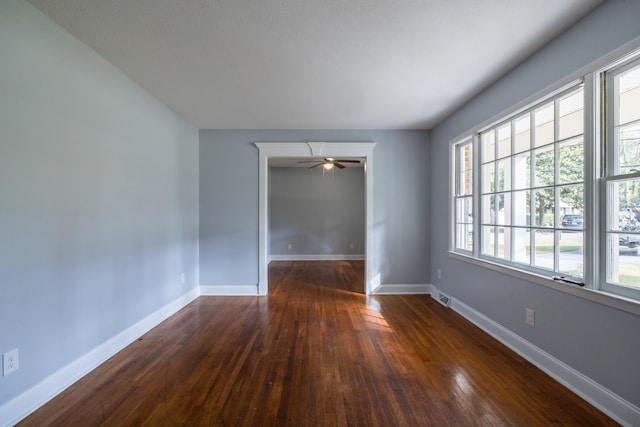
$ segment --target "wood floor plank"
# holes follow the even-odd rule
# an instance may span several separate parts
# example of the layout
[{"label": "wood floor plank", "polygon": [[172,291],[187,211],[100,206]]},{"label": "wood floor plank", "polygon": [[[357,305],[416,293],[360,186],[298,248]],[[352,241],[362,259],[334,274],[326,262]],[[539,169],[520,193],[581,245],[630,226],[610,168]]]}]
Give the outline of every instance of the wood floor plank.
[{"label": "wood floor plank", "polygon": [[364,266],[362,261],[302,262],[281,261],[269,264],[269,295],[265,297],[200,297],[99,367],[24,420],[19,426],[422,426],[598,426],[617,425],[612,420],[460,316],[426,296],[363,296]]}]

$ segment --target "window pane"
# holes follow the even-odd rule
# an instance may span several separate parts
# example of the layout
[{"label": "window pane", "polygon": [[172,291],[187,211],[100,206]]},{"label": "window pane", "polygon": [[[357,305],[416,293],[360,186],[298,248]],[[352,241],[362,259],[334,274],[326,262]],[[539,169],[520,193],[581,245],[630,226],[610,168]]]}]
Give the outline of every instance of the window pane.
[{"label": "window pane", "polygon": [[456,200],[456,223],[472,223],[472,197],[463,197],[465,198],[460,198]]},{"label": "window pane", "polygon": [[561,227],[575,229],[583,229],[583,217],[582,212],[584,205],[584,185],[582,184],[575,185],[563,186],[559,187],[561,218]]},{"label": "window pane", "polygon": [[526,264],[530,264],[530,229],[526,228],[515,228],[512,230],[513,236],[513,260],[522,263]]},{"label": "window pane", "polygon": [[551,143],[555,140],[554,135],[554,103],[552,102],[538,109],[534,113],[535,131],[534,146],[539,147]]},{"label": "window pane", "polygon": [[544,189],[540,189],[534,190],[534,195],[535,213],[533,222],[535,226],[546,227],[554,227],[554,192],[552,188],[546,188]]},{"label": "window pane", "polygon": [[617,86],[618,88],[618,119],[616,123],[617,125],[624,124],[634,121],[640,120],[640,65],[622,74],[618,78]]},{"label": "window pane", "polygon": [[511,229],[508,227],[498,227],[497,230],[498,245],[497,252],[498,250],[496,257],[508,260],[511,258],[510,253],[510,241]]},{"label": "window pane", "polygon": [[496,220],[496,223],[500,225],[509,225],[511,222],[511,193],[503,193],[495,196],[495,200],[497,200],[498,206],[498,212]]},{"label": "window pane", "polygon": [[514,163],[512,172],[513,178],[513,188],[516,189],[530,188],[530,173],[531,169],[530,160],[531,153],[528,151],[514,156]]},{"label": "window pane", "polygon": [[640,288],[640,257],[637,256],[640,245],[640,209],[639,205],[640,183],[640,178],[635,178],[610,182],[607,186],[607,246],[606,250],[607,256],[606,264],[607,268],[607,281],[613,283],[627,286]]},{"label": "window pane", "polygon": [[560,144],[559,153],[559,183],[571,183],[582,182],[584,179],[584,150],[583,137],[576,138],[566,141]]},{"label": "window pane", "polygon": [[483,163],[491,161],[495,159],[495,131],[491,131],[482,134],[482,161]]},{"label": "window pane", "polygon": [[472,171],[466,171],[460,173],[459,178],[459,184],[458,195],[467,195],[472,194]]},{"label": "window pane", "polygon": [[507,123],[506,125],[501,126],[498,130],[498,158],[502,158],[511,154],[511,124]]},{"label": "window pane", "polygon": [[496,191],[505,191],[511,189],[511,158],[503,159],[497,162],[498,172],[497,176],[498,180],[498,183]]},{"label": "window pane", "polygon": [[631,231],[635,231],[640,229],[640,178],[635,178],[626,180],[612,182],[608,184],[608,198],[609,202],[608,217],[608,230]]},{"label": "window pane", "polygon": [[578,90],[559,100],[559,140],[561,140],[584,133],[584,112],[583,89]]},{"label": "window pane", "polygon": [[530,149],[530,130],[531,122],[530,115],[528,112],[526,115],[522,116],[514,121],[514,128],[515,136],[514,144],[515,152],[517,153]]},{"label": "window pane", "polygon": [[495,257],[495,241],[494,237],[495,233],[494,234],[495,227],[491,226],[482,226],[482,254],[490,256]]},{"label": "window pane", "polygon": [[495,192],[495,162],[491,162],[482,166],[482,192],[484,193]]},{"label": "window pane", "polygon": [[616,173],[622,173],[622,174],[640,171],[640,123],[632,123],[628,125],[616,128],[615,132],[615,136],[618,154],[618,164],[616,169]]},{"label": "window pane", "polygon": [[495,224],[495,195],[486,195],[482,197],[482,215],[481,222],[484,224]]},{"label": "window pane", "polygon": [[518,191],[513,193],[513,224],[519,226],[530,226],[530,195],[529,191]]},{"label": "window pane", "polygon": [[633,245],[625,244],[620,236],[612,233],[608,235],[607,244],[607,264],[608,268],[607,281],[636,288],[640,288],[640,257],[638,256],[638,245]]},{"label": "window pane", "polygon": [[561,231],[559,243],[560,246],[558,271],[576,276],[582,277],[584,273],[583,257],[584,245],[583,233],[580,231]]},{"label": "window pane", "polygon": [[554,173],[554,150],[553,145],[535,150],[534,155],[534,165],[535,169],[534,180],[534,187],[553,185],[555,180]]},{"label": "window pane", "polygon": [[471,251],[473,250],[473,243],[472,224],[458,224],[456,231],[456,248]]},{"label": "window pane", "polygon": [[534,236],[534,264],[535,266],[553,270],[554,264],[554,235],[553,231],[540,230],[536,230]]},{"label": "window pane", "polygon": [[473,167],[473,145],[470,143],[464,146],[464,154],[463,159],[464,169],[467,170],[471,170]]},{"label": "window pane", "polygon": [[473,166],[472,145],[468,143],[459,146],[458,157],[458,170],[460,174],[458,178],[457,194],[463,195],[472,194],[472,187],[473,185],[472,180],[473,176],[472,171]]}]

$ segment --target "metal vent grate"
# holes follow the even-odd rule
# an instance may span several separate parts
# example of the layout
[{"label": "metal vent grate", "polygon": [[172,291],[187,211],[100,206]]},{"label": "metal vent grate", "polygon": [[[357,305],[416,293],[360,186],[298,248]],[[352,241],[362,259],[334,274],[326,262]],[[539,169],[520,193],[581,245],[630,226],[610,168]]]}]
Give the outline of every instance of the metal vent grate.
[{"label": "metal vent grate", "polygon": [[450,297],[440,292],[438,292],[438,296],[437,300],[443,305],[446,307],[449,307],[450,303]]}]

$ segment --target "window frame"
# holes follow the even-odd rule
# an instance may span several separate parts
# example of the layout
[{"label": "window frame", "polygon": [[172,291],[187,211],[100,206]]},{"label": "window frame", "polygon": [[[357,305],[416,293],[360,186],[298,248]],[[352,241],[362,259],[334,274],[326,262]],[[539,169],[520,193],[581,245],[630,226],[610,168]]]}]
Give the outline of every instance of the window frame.
[{"label": "window frame", "polygon": [[[601,196],[605,201],[605,208],[599,213],[603,218],[599,234],[600,248],[600,255],[599,259],[600,267],[598,278],[599,289],[605,292],[619,295],[640,301],[640,287],[636,288],[626,285],[613,282],[609,280],[609,273],[612,268],[608,255],[609,249],[609,235],[624,234],[636,234],[640,239],[640,231],[624,233],[610,229],[612,210],[612,195],[609,189],[611,185],[633,179],[640,180],[640,171],[632,172],[616,171],[618,158],[616,154],[617,148],[615,131],[618,111],[615,107],[615,97],[617,93],[617,88],[615,82],[615,77],[628,71],[636,68],[640,69],[640,52],[636,52],[603,69],[598,73],[598,77],[601,81],[600,90],[600,114],[602,126],[600,133],[601,142],[605,155],[602,164],[601,181]],[[619,248],[616,243],[616,250],[619,257]],[[637,252],[640,256],[640,247]]]},{"label": "window frame", "polygon": [[[602,77],[605,73],[632,63],[640,63],[640,37],[604,57],[529,97],[510,108],[462,134],[450,142],[450,153],[454,153],[458,144],[471,139],[473,143],[474,158],[473,225],[473,251],[456,250],[454,222],[450,220],[450,233],[449,256],[583,298],[629,312],[640,315],[640,288],[621,293],[618,286],[607,283],[606,246],[606,209],[600,201],[607,202],[606,185],[613,180],[607,173],[606,160],[611,161],[606,155],[611,148],[606,145],[611,139],[606,137],[608,126],[603,120],[602,104],[606,101],[605,87]],[[497,126],[501,123],[517,120],[519,116],[563,92],[567,92],[581,82],[584,92],[584,177],[583,276],[581,284],[563,274],[569,281],[553,280],[559,274],[530,268],[512,261],[505,261],[480,255],[480,192],[481,159],[480,132]],[[454,194],[456,174],[456,164],[451,161],[454,157],[450,154],[450,196]],[[455,213],[454,197],[450,197],[450,212]],[[632,173],[633,177],[640,178],[640,171]],[[557,209],[554,214],[557,222],[560,216]]]},{"label": "window frame", "polygon": [[[468,222],[460,221],[459,202],[466,199],[471,199],[472,205],[472,218],[475,217],[476,208],[474,195],[476,191],[475,185],[476,179],[475,161],[477,154],[474,148],[473,138],[467,138],[451,146],[454,151],[452,156],[455,164],[453,168],[456,172],[453,181],[453,211],[454,213],[453,218],[454,225],[452,228],[451,248],[456,251],[460,251],[468,254],[472,254],[475,247],[475,233],[471,232],[472,238],[470,250],[458,246],[461,238],[468,240],[467,232],[464,236],[460,236],[459,233],[461,225],[469,224]],[[460,167],[463,163],[462,158],[462,152],[465,147],[471,148],[471,163],[470,168],[462,170]],[[469,179],[471,188],[469,193],[461,191],[462,184],[460,180],[463,172],[471,172]],[[474,225],[473,220],[470,224],[472,230]]]},{"label": "window frame", "polygon": [[[560,111],[560,103],[571,95],[579,91],[584,95],[583,80],[578,80],[537,100],[526,108],[518,110],[499,121],[478,131],[477,144],[479,163],[477,176],[481,190],[478,194],[480,208],[483,209],[483,199],[488,196],[499,197],[509,200],[510,208],[504,211],[505,218],[501,223],[496,219],[490,222],[485,222],[480,211],[480,223],[476,229],[481,230],[493,225],[493,236],[498,230],[503,230],[506,247],[508,235],[510,253],[498,253],[498,238],[494,239],[493,255],[487,253],[484,246],[479,246],[479,252],[475,256],[492,262],[501,263],[538,274],[565,277],[575,282],[583,282],[583,276],[575,275],[535,265],[535,256],[530,253],[527,262],[514,260],[515,231],[526,229],[529,233],[528,239],[529,250],[533,251],[536,232],[548,232],[553,235],[554,247],[552,266],[558,266],[560,258],[559,247],[561,232],[565,230],[570,232],[577,231],[582,233],[582,244],[584,248],[585,239],[584,234],[586,227],[580,230],[568,230],[561,226],[559,209],[555,208],[555,201],[559,199],[559,189],[568,184],[583,184],[583,197],[587,190],[584,186],[585,167],[583,164],[583,181],[573,183],[563,183],[559,181],[560,150],[563,144],[577,138],[582,138],[583,146],[586,126],[586,112],[583,104],[583,132],[563,138],[559,137]],[[553,225],[532,224],[533,212],[529,212],[529,222],[524,224],[517,223],[514,214],[515,192],[522,191],[532,192],[545,189],[552,191],[554,203],[553,216]],[[535,129],[535,113],[548,106],[553,104],[553,127],[551,140],[537,146],[534,141]],[[553,159],[552,182],[542,185],[535,185],[534,153],[540,150],[546,150],[552,153]],[[516,158],[523,153],[529,153],[529,171],[528,184],[517,188],[514,184]],[[516,122],[526,117],[529,122],[528,148],[519,150],[516,147]],[[508,154],[500,155],[499,144],[500,131],[508,127],[509,141]],[[493,133],[494,149],[493,155],[485,161],[484,136]],[[499,162],[507,162],[509,173],[509,183],[505,181],[499,186]],[[493,168],[492,186],[485,187],[483,180],[485,176],[483,166],[495,164]],[[482,233],[478,233],[478,238],[482,244]],[[586,155],[583,155],[583,163],[586,164]],[[583,255],[582,266],[585,264]]]}]

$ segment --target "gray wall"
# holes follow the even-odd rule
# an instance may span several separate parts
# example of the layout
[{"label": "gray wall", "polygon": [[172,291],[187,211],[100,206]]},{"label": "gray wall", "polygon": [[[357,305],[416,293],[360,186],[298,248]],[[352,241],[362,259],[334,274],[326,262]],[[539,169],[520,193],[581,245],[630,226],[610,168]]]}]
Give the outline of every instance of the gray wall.
[{"label": "gray wall", "polygon": [[[198,214],[198,132],[95,53],[22,0],[0,1],[0,241],[0,353],[20,348],[20,370],[0,379],[0,406],[99,345],[197,286]],[[180,284],[180,273],[185,272],[186,284]]]},{"label": "gray wall", "polygon": [[[431,236],[431,263],[433,270],[442,269],[442,279],[432,274],[434,285],[499,323],[634,404],[640,407],[640,371],[637,366],[640,349],[640,317],[461,261],[448,257],[447,250],[449,222],[448,211],[449,197],[447,183],[449,175],[449,141],[471,128],[583,67],[640,35],[640,2],[615,0],[606,2],[571,29],[482,93],[432,131],[431,162]],[[536,325],[533,329],[525,324],[525,307],[536,309]]]},{"label": "gray wall", "polygon": [[346,141],[370,141],[378,143],[374,151],[373,195],[376,250],[381,259],[381,284],[422,284],[429,283],[429,138],[427,131],[332,130],[200,130],[200,285],[206,286],[258,285],[258,150],[252,142],[267,141],[290,142],[313,141],[335,142]]},{"label": "gray wall", "polygon": [[[304,255],[364,255],[365,207],[365,184],[364,169],[360,167],[351,167],[340,170],[325,171],[320,167],[313,168],[273,167],[270,170],[269,218],[270,222],[270,254],[287,256]],[[291,251],[287,248],[291,243]]]}]

